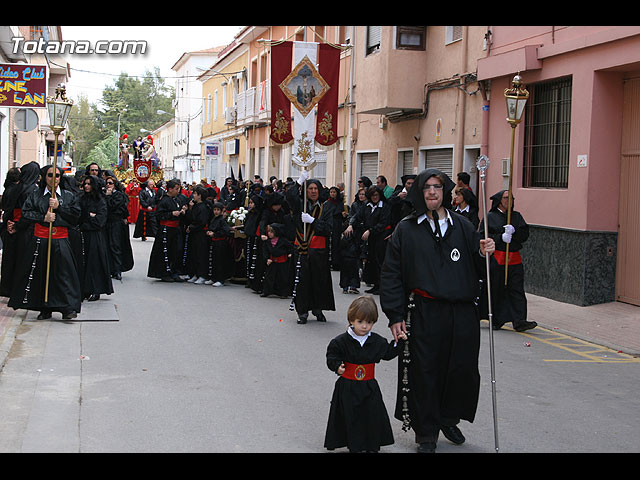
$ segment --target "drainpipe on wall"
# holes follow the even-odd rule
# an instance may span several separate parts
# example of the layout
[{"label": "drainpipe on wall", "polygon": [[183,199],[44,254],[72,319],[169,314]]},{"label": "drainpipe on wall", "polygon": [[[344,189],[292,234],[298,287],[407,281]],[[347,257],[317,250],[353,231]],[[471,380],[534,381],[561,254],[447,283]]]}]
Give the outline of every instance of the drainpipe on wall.
[{"label": "drainpipe on wall", "polygon": [[[461,87],[458,93],[460,105],[460,120],[457,126],[455,146],[455,153],[453,175],[455,175],[463,170],[464,148],[464,134],[466,114],[466,98],[467,94],[464,89],[466,80],[464,76],[460,80],[460,85]],[[463,42],[461,46],[462,50],[461,55],[461,72],[467,72],[466,68],[468,52],[468,26],[463,26],[462,38]]]},{"label": "drainpipe on wall", "polygon": [[[348,97],[349,113],[348,135],[346,148],[348,153],[347,162],[347,176],[345,188],[348,199],[352,198],[353,178],[353,139],[352,137],[354,110],[355,103],[353,99],[353,90],[356,48],[356,30],[355,26],[352,26],[351,41],[352,48],[350,54],[349,91]],[[345,104],[345,108],[347,108],[347,104]]]}]

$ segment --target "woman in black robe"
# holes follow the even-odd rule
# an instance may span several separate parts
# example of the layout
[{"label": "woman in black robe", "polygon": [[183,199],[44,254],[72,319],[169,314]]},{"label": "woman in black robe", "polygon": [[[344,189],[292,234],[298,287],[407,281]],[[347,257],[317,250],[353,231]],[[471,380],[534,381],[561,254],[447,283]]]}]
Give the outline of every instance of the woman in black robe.
[{"label": "woman in black robe", "polygon": [[81,214],[79,225],[82,232],[84,244],[84,261],[85,269],[82,281],[82,288],[83,298],[88,298],[89,301],[99,300],[101,294],[109,295],[114,292],[111,277],[105,229],[107,221],[107,202],[103,193],[100,188],[100,184],[97,177],[90,175],[83,180],[82,191],[79,201],[81,209]]},{"label": "woman in black robe", "polygon": [[2,227],[2,264],[0,274],[0,296],[10,297],[16,265],[20,257],[21,252],[32,234],[31,230],[33,226],[31,222],[21,218],[22,207],[28,195],[34,190],[38,189],[37,183],[40,176],[40,167],[37,162],[31,162],[20,169],[18,181],[5,186],[5,190],[2,199],[3,220]]},{"label": "woman in black robe", "polygon": [[220,201],[213,204],[213,215],[210,220],[207,230],[207,235],[210,239],[208,268],[209,266],[209,277],[215,287],[223,286],[225,281],[232,276],[234,269],[234,259],[230,241],[231,232],[231,228],[223,214],[224,210],[224,206]]},{"label": "woman in black robe", "polygon": [[124,192],[120,183],[114,175],[108,175],[105,180],[106,185],[105,192],[105,196],[107,204],[107,221],[105,230],[111,277],[121,281],[121,274],[132,269],[134,262],[132,249],[129,236],[128,217],[129,213],[128,206],[129,198]]},{"label": "woman in black robe", "polygon": [[212,209],[211,204],[208,200],[208,190],[201,185],[197,185],[193,191],[192,198],[193,206],[185,213],[186,231],[188,238],[186,271],[189,276],[188,282],[202,284],[206,283],[209,284],[214,283],[208,277],[208,250],[209,242],[206,232],[212,213]]},{"label": "woman in black robe", "polygon": [[[81,211],[78,199],[74,193],[65,189],[63,184],[59,184],[62,174],[62,170],[49,164],[41,169],[40,187],[29,194],[22,207],[22,217],[33,224],[33,232],[26,244],[15,272],[15,280],[8,306],[15,309],[40,310],[39,319],[51,318],[53,311],[61,312],[65,320],[75,318],[80,311],[82,299],[80,281],[77,274],[76,261],[68,237],[68,227],[78,223]],[[47,263],[49,257],[49,268],[48,298],[45,303],[45,293],[47,282]],[[50,222],[52,223],[51,256],[48,255]],[[56,199],[50,194],[56,185]]]}]

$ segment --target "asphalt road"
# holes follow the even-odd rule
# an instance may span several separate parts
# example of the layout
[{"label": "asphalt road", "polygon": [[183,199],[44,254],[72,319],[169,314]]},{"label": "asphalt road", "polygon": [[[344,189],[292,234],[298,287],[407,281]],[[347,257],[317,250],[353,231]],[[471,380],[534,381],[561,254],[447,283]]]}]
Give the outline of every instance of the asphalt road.
[{"label": "asphalt road", "polygon": [[[329,322],[296,325],[296,314],[289,310],[290,299],[262,298],[240,285],[220,287],[163,283],[145,277],[152,242],[132,241],[137,266],[115,285],[115,293],[91,304],[84,302],[82,315],[75,321],[36,320],[37,311],[26,313],[0,378],[0,452],[115,452],[322,453],[329,403],[336,376],[324,365],[327,342],[347,328],[346,309],[356,295],[344,295],[339,288],[337,272],[333,273],[337,311],[326,313]],[[499,451],[509,453],[640,452],[640,398],[637,394],[638,360],[540,328],[524,334],[505,329],[494,333],[496,366],[496,396]],[[483,321],[480,366],[482,381],[479,407],[474,423],[460,423],[467,443],[456,447],[441,436],[437,453],[495,453],[488,327]],[[375,370],[391,417],[395,401],[396,362],[382,362]],[[386,453],[415,452],[413,433],[402,432],[400,421],[392,420],[396,444],[381,448]],[[384,316],[374,330],[390,339]]]}]

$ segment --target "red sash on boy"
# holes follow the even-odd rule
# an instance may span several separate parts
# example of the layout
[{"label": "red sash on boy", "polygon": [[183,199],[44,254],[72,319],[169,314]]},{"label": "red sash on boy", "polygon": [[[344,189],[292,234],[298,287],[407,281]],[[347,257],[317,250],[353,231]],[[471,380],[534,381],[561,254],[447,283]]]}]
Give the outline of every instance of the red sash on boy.
[{"label": "red sash on boy", "polygon": [[370,380],[375,378],[375,363],[365,364],[355,364],[344,362],[345,371],[342,375],[342,377],[352,380],[362,381],[365,380]]}]

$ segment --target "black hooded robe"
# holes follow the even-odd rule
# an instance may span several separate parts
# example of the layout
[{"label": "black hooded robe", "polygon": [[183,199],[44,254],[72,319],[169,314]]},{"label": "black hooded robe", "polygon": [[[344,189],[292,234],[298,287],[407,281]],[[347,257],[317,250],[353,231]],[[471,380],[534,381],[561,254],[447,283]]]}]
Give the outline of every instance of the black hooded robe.
[{"label": "black hooded robe", "polygon": [[[485,261],[479,254],[480,236],[466,218],[451,212],[448,227],[442,239],[437,239],[426,217],[421,223],[417,222],[426,211],[422,186],[438,170],[428,169],[419,174],[410,192],[410,200],[415,208],[414,213],[399,222],[390,240],[381,273],[380,304],[389,320],[389,325],[406,320],[410,310],[409,342],[410,360],[408,366],[399,360],[397,396],[394,417],[402,421],[404,413],[409,413],[410,423],[419,443],[436,435],[441,425],[455,425],[461,419],[472,422],[475,417],[479,396],[480,378],[478,367],[478,357],[480,346],[480,320],[475,302]],[[447,178],[443,203],[447,208],[453,183]],[[404,366],[408,369],[409,392],[403,392]],[[406,394],[408,412],[402,400]]]},{"label": "black hooded robe", "polygon": [[[93,191],[89,194],[84,192],[80,195],[79,202],[81,209],[81,216],[79,222],[79,226],[83,236],[84,246],[83,250],[84,258],[84,275],[81,280],[83,297],[85,298],[95,294],[112,294],[114,291],[112,283],[105,229],[107,221],[107,202],[103,193],[99,189],[98,183],[94,177],[87,177],[93,179],[92,184]],[[95,212],[95,217],[89,214]]]},{"label": "black hooded robe", "polygon": [[167,195],[163,195],[158,203],[156,213],[156,217],[159,223],[150,255],[147,276],[151,278],[155,278],[168,280],[170,278],[176,279],[177,278],[183,262],[183,243],[179,217],[174,215],[173,212],[181,210],[182,205],[178,198]]},{"label": "black hooded robe", "polygon": [[[296,188],[289,188],[286,195],[287,201],[292,210],[292,217],[296,230],[296,236],[295,245],[297,249],[295,259],[298,282],[294,287],[294,303],[296,312],[300,315],[306,315],[309,311],[316,312],[324,310],[335,310],[335,306],[328,252],[328,238],[331,233],[331,221],[327,213],[323,209],[320,199],[314,205],[307,199],[307,205],[303,206],[303,198]],[[315,218],[314,223],[306,225],[306,238],[304,234],[304,228],[301,216],[303,210]],[[319,181],[310,179],[307,183],[314,182],[318,185],[318,189],[322,192],[322,186]]]},{"label": "black hooded robe", "polygon": [[194,204],[187,214],[185,219],[188,223],[188,244],[186,240],[187,249],[186,272],[190,277],[195,277],[207,279],[209,271],[208,267],[209,241],[206,232],[212,214],[211,203],[204,199],[202,202]]},{"label": "black hooded robe", "polygon": [[43,220],[49,208],[50,193],[41,189],[31,191],[22,208],[22,217],[33,224],[34,230],[23,250],[15,272],[15,279],[8,304],[10,308],[43,311],[54,311],[63,313],[80,312],[82,299],[81,285],[76,266],[76,259],[72,250],[68,235],[64,235],[64,229],[77,224],[81,211],[78,199],[73,192],[62,189],[56,196],[59,202],[53,227],[64,227],[56,230],[51,242],[48,301],[44,302],[47,273],[48,241],[49,223]]},{"label": "black hooded robe", "polygon": [[[31,235],[33,227],[32,222],[22,219],[22,207],[26,199],[31,192],[38,189],[37,183],[40,173],[40,166],[35,162],[22,166],[18,183],[6,188],[2,197],[3,220],[2,227],[2,263],[0,273],[0,296],[10,297],[17,263],[23,249]],[[14,233],[9,233],[6,226],[8,221],[14,221]]]},{"label": "black hooded robe", "polygon": [[119,190],[114,190],[112,194],[106,196],[107,206],[107,221],[105,229],[105,234],[109,256],[110,271],[111,275],[115,275],[129,271],[133,268],[134,262],[131,244],[129,236],[128,217],[128,206],[129,198],[125,193]]},{"label": "black hooded robe", "polygon": [[[500,211],[498,208],[505,189],[491,196],[492,206],[487,214],[488,234],[495,242],[496,250],[490,261],[492,313],[493,328],[497,328],[511,321],[514,329],[527,321],[527,303],[524,286],[524,267],[520,259],[522,246],[529,236],[529,227],[523,217],[518,211],[512,210],[511,215],[511,225],[516,229],[509,245],[510,258],[508,270],[507,285],[505,286],[505,263],[506,244],[502,239],[504,227],[507,223],[507,214]],[[481,312],[484,318],[488,318],[487,295],[481,295]],[[480,224],[479,230],[484,233],[484,219]]]},{"label": "black hooded robe", "polygon": [[266,231],[261,228],[260,223],[263,214],[264,200],[258,195],[252,194],[250,198],[255,205],[247,212],[243,228],[246,239],[245,256],[246,254],[246,275],[247,281],[246,286],[257,293],[262,293],[262,286],[265,266],[264,247],[261,237],[262,234],[266,235]]}]

